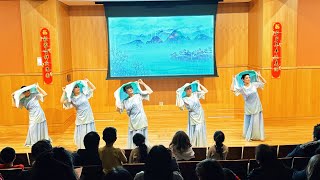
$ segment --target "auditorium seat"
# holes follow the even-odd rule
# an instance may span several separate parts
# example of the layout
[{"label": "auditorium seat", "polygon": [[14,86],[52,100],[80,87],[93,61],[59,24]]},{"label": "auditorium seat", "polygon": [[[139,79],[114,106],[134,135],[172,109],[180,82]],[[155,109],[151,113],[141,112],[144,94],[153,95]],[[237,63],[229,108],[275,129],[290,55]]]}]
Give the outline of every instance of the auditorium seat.
[{"label": "auditorium seat", "polygon": [[291,157],[285,157],[281,158],[278,158],[279,162],[280,160],[281,162],[285,167],[290,168],[292,167],[293,158]]},{"label": "auditorium seat", "polygon": [[281,158],[281,157],[285,157],[296,148],[297,145],[279,145],[278,157]]},{"label": "auditorium seat", "polygon": [[201,161],[179,161],[178,163],[180,170],[182,177],[183,175],[184,180],[196,180],[198,179],[196,173],[195,168],[196,170],[196,165]]},{"label": "auditorium seat", "polygon": [[192,148],[195,153],[195,158],[191,160],[197,161],[201,161],[205,159],[206,159],[207,149],[207,147],[192,147]]},{"label": "auditorium seat", "polygon": [[4,180],[16,179],[18,175],[22,172],[22,169],[18,168],[12,168],[8,169],[0,169],[0,174],[3,176]]},{"label": "auditorium seat", "polygon": [[26,167],[29,167],[30,165],[30,163],[27,153],[16,153],[16,158],[14,162],[14,165],[21,164],[22,164]]},{"label": "auditorium seat", "polygon": [[255,159],[255,150],[256,146],[244,146],[243,148],[243,152],[242,159]]},{"label": "auditorium seat", "polygon": [[295,157],[293,158],[292,167],[295,170],[301,171],[300,170],[306,169],[305,168],[307,165],[309,161],[310,157]]},{"label": "auditorium seat", "polygon": [[226,159],[229,160],[237,160],[241,159],[242,153],[242,147],[228,147],[228,153]]},{"label": "auditorium seat", "polygon": [[144,170],[144,163],[136,163],[134,164],[123,164],[123,167],[130,172],[130,173],[133,177],[139,172]]},{"label": "auditorium seat", "polygon": [[[243,149],[243,155],[242,159],[255,159],[255,152],[256,146],[244,146]],[[273,146],[269,146],[275,150],[275,152],[277,152],[278,146],[279,145],[275,145]]]},{"label": "auditorium seat", "polygon": [[33,158],[32,153],[28,153],[28,157],[30,162],[31,167],[34,161],[34,156]]},{"label": "auditorium seat", "polygon": [[128,161],[129,161],[130,154],[132,150],[133,149],[124,149],[125,153],[125,155]]},{"label": "auditorium seat", "polygon": [[245,159],[241,159],[243,160],[220,160],[218,161],[221,165],[223,168],[227,168],[231,170],[241,179],[245,179],[247,175],[248,169],[249,160]]}]

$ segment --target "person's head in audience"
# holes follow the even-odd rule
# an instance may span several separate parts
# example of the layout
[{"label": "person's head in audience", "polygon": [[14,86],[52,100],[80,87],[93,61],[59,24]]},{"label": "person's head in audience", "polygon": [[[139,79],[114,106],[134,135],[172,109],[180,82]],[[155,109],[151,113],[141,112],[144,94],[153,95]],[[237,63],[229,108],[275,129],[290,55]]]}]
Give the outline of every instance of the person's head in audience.
[{"label": "person's head in audience", "polygon": [[115,168],[114,168],[105,175],[103,180],[133,180],[133,178],[129,172],[125,169],[122,167],[117,167]]},{"label": "person's head in audience", "polygon": [[238,178],[236,174],[234,172],[227,168],[223,168],[223,169],[225,180],[238,180]]},{"label": "person's head in audience", "polygon": [[170,147],[174,147],[175,148],[179,151],[184,151],[191,147],[192,146],[190,142],[190,140],[187,134],[183,131],[177,131],[173,137],[173,138],[170,144]]},{"label": "person's head in audience", "polygon": [[48,151],[43,153],[39,155],[32,168],[32,180],[75,180],[77,179],[74,171],[74,167],[73,167],[70,153],[63,148],[61,147],[55,147],[52,151]]},{"label": "person's head in audience", "polygon": [[147,180],[164,180],[162,179],[170,180],[173,178],[172,163],[171,165],[172,158],[170,150],[165,147],[162,145],[157,145],[152,147],[147,157],[147,160],[145,164],[144,179]]},{"label": "person's head in audience", "polygon": [[320,140],[320,124],[318,124],[314,126],[313,137],[313,138],[315,141]]},{"label": "person's head in audience", "polygon": [[106,145],[111,146],[113,145],[117,138],[117,130],[113,127],[106,127],[103,132],[103,139],[106,143]]},{"label": "person's head in audience", "polygon": [[222,160],[223,158],[223,143],[225,139],[225,136],[223,132],[221,131],[216,131],[213,136],[213,138],[215,142],[216,151],[220,156]]},{"label": "person's head in audience", "polygon": [[133,142],[139,149],[140,161],[141,163],[145,163],[147,156],[148,152],[147,151],[147,146],[145,144],[145,138],[142,134],[138,133],[136,133],[133,137]]},{"label": "person's head in audience", "polygon": [[268,145],[265,144],[261,144],[257,146],[255,152],[256,160],[259,164],[260,166],[265,167],[270,167],[276,164],[277,157],[276,150],[271,147]]},{"label": "person's head in audience", "polygon": [[9,167],[13,166],[13,163],[16,158],[16,154],[14,149],[10,147],[4,147],[6,148],[2,149],[1,154],[0,152],[1,159],[5,165],[5,166]]},{"label": "person's head in audience", "polygon": [[213,159],[206,159],[197,164],[196,169],[196,173],[199,179],[200,180],[224,180],[224,173],[222,168],[218,161],[217,161]]},{"label": "person's head in audience", "polygon": [[312,156],[309,161],[306,169],[307,177],[308,180],[319,180],[320,178],[320,155],[318,154],[313,156]]},{"label": "person's head in audience", "polygon": [[72,157],[71,153],[62,147],[54,147],[52,150],[55,159],[58,160],[71,167],[73,167]]},{"label": "person's head in audience", "polygon": [[90,150],[98,150],[99,146],[100,138],[99,134],[96,132],[92,131],[92,132],[87,133],[84,138],[84,143],[85,149]]},{"label": "person's head in audience", "polygon": [[53,147],[52,146],[50,141],[48,140],[41,140],[32,145],[31,152],[34,159],[36,160],[39,155],[45,152],[50,151],[51,151]]}]

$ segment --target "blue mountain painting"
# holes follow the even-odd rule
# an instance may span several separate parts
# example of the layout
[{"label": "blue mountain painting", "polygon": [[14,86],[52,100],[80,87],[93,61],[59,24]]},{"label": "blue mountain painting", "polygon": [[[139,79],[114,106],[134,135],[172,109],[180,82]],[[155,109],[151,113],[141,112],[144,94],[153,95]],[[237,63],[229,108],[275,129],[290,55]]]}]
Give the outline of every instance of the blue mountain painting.
[{"label": "blue mountain painting", "polygon": [[109,46],[109,57],[110,77],[117,77],[170,76],[201,75],[214,75],[214,29],[215,19],[213,15],[205,15],[201,16],[192,16],[148,17],[108,17]]}]

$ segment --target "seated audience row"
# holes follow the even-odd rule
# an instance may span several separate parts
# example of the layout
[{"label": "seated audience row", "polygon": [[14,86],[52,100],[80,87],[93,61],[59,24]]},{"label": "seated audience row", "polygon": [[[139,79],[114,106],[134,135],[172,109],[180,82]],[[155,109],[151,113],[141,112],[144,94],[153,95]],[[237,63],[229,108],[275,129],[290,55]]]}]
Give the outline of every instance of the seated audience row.
[{"label": "seated audience row", "polygon": [[[86,149],[80,149],[76,152],[72,154],[62,147],[52,147],[51,143],[46,140],[42,140],[33,145],[31,151],[34,161],[30,170],[22,172],[17,179],[32,179],[36,180],[41,179],[51,180],[56,179],[79,179],[83,180],[88,179],[134,179],[138,180],[143,179],[169,179],[178,180],[183,179],[177,161],[185,161],[194,159],[195,155],[188,136],[185,132],[181,131],[176,132],[168,148],[161,145],[154,146],[150,149],[145,143],[145,137],[138,133],[133,136],[133,141],[137,147],[130,152],[129,163],[145,163],[143,171],[137,173],[134,178],[127,170],[121,168],[122,164],[128,162],[123,150],[113,146],[117,139],[117,130],[111,126],[104,129],[102,138],[105,142],[105,146],[99,148],[100,138],[99,134],[95,132],[91,132],[86,135],[84,139],[84,144]],[[282,165],[277,159],[277,154],[276,150],[266,144],[262,144],[256,147],[255,157],[259,167],[252,170],[248,175],[247,179],[251,180],[260,179],[296,179],[320,179],[320,148],[320,125],[316,125],[313,132],[314,140],[311,142],[297,146],[295,150],[288,154],[289,157],[304,156],[311,158],[305,170],[301,171],[295,171]],[[239,179],[230,169],[223,169],[217,160],[225,160],[228,153],[228,147],[223,144],[225,137],[224,133],[220,131],[215,131],[213,138],[216,144],[208,149],[207,159],[198,163],[196,169],[196,174],[200,180],[213,179]],[[17,168],[24,169],[24,165],[13,165],[16,156],[15,151],[12,147],[5,147],[0,154],[1,160],[0,169],[7,168]],[[75,170],[75,166],[83,166],[81,176],[77,175]],[[92,173],[91,165],[96,171]]]}]

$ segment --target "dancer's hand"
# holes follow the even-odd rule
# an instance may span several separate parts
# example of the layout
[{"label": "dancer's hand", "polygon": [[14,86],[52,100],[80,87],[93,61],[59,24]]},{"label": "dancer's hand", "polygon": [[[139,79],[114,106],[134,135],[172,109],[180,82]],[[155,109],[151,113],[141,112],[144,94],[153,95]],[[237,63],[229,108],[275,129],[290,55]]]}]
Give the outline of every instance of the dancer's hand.
[{"label": "dancer's hand", "polygon": [[257,71],[258,78],[259,77],[261,77],[261,75],[260,71]]},{"label": "dancer's hand", "polygon": [[84,81],[88,82],[90,81],[86,78],[84,78]]},{"label": "dancer's hand", "polygon": [[143,84],[144,83],[142,79],[138,79],[138,83],[141,84]]},{"label": "dancer's hand", "polygon": [[65,87],[62,87],[63,92],[65,92]]},{"label": "dancer's hand", "polygon": [[121,113],[121,109],[117,107],[116,106],[116,110],[120,115]]}]

